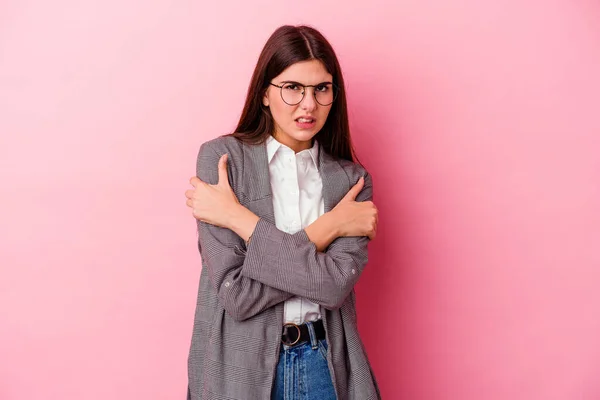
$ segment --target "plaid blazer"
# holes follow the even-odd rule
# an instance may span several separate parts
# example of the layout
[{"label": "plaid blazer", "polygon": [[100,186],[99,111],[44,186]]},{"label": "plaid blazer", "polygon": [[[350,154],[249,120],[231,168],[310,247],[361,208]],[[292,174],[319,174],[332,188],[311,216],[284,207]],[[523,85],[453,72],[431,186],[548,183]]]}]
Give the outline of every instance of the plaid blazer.
[{"label": "plaid blazer", "polygon": [[[198,221],[199,238],[198,245],[203,260],[188,364],[188,400],[213,399],[265,400],[270,399],[281,342],[284,301],[294,295],[304,297],[320,305],[328,343],[327,358],[338,400],[359,400],[380,399],[380,393],[363,345],[357,331],[354,287],[367,262],[367,237],[339,237],[323,252],[319,252],[303,230],[291,235],[276,228],[272,201],[266,145],[248,145],[230,136],[223,136],[202,144],[197,158],[197,176],[206,183],[215,184],[218,180],[218,160],[225,153],[229,154],[228,173],[231,186],[241,203],[260,217],[249,245],[231,230]],[[319,171],[322,178],[325,212],[330,211],[345,195],[361,176],[365,176],[365,184],[356,201],[372,200],[372,181],[370,175],[359,165],[346,160],[336,160],[321,147],[319,153]]]}]

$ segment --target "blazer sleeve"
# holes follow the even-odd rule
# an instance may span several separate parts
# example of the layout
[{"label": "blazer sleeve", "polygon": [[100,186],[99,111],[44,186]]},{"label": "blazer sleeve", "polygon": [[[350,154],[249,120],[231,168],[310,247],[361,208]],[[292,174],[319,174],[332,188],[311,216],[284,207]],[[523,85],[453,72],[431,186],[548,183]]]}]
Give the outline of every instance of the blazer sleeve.
[{"label": "blazer sleeve", "polygon": [[[261,218],[256,227],[246,252],[246,259],[241,271],[242,275],[281,290],[306,298],[331,310],[338,309],[352,290],[368,261],[367,245],[370,240],[367,236],[359,237],[340,237],[333,241],[325,252],[318,252],[315,244],[310,241],[304,229],[292,235],[285,233],[269,222]],[[356,201],[372,200],[373,188],[371,176],[365,170],[365,184]]]},{"label": "blazer sleeve", "polygon": [[[259,282],[241,274],[242,267],[246,259],[243,240],[233,231],[206,223],[197,220],[198,228],[198,246],[202,259],[203,267],[207,268],[208,275],[222,305],[227,313],[235,320],[241,321],[249,318],[272,306],[284,301],[293,296],[292,294]],[[218,165],[219,155],[207,142],[202,145],[198,154],[197,167],[197,176],[203,181],[210,184],[216,184],[218,180]]]}]

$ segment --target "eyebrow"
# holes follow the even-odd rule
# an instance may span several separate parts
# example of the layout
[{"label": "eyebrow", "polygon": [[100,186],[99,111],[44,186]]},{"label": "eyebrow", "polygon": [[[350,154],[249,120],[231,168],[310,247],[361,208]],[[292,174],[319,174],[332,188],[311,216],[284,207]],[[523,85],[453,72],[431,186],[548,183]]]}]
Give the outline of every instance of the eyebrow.
[{"label": "eyebrow", "polygon": [[312,85],[307,85],[296,81],[290,80],[283,80],[285,81],[281,81],[280,84],[288,83],[292,83],[297,84],[303,86],[315,86],[327,84],[333,84],[333,82],[329,81],[325,81]]}]

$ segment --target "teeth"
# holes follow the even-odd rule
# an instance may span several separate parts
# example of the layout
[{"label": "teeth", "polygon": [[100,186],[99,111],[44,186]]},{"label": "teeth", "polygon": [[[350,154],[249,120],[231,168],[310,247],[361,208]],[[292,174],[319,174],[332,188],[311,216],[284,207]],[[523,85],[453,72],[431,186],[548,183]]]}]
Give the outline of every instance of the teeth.
[{"label": "teeth", "polygon": [[297,120],[302,123],[306,123],[314,121],[312,119],[300,118]]}]

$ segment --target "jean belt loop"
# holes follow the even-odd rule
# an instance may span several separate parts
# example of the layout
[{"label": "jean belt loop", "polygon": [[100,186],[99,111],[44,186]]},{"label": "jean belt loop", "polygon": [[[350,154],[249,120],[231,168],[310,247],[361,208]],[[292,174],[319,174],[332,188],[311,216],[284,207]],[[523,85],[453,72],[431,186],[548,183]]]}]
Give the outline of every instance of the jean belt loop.
[{"label": "jean belt loop", "polygon": [[318,342],[316,338],[316,333],[312,322],[311,321],[307,321],[306,323],[309,333],[312,349],[315,350],[318,348]]}]

